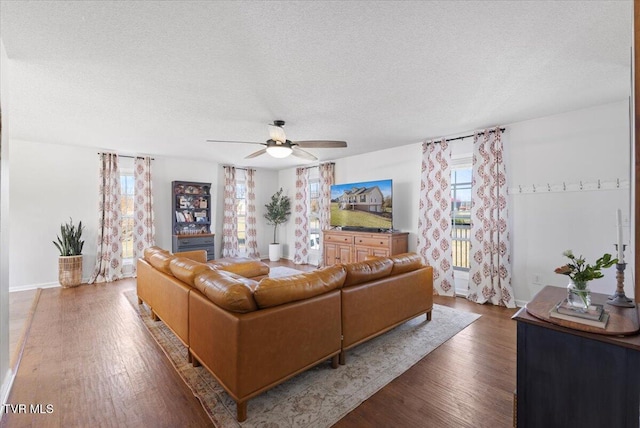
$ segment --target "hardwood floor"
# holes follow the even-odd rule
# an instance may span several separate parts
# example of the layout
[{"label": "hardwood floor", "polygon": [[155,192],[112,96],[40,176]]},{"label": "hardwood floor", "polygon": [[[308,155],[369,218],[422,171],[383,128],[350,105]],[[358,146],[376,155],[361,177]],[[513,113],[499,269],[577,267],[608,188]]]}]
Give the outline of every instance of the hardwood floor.
[{"label": "hardwood floor", "polygon": [[[44,412],[48,403],[54,407],[50,414],[6,413],[0,422],[0,427],[47,426],[104,426],[203,427],[212,425],[203,409],[144,326],[122,293],[135,288],[135,280],[128,279],[109,284],[85,285],[72,289],[44,289],[41,293],[16,379],[9,398],[9,404],[42,404]],[[506,427],[512,426],[512,402],[516,381],[516,325],[510,318],[516,310],[472,304],[463,299],[435,297],[435,303],[482,314],[481,318],[441,346],[369,399],[335,425],[341,427]],[[271,264],[301,268],[287,262]]]},{"label": "hardwood floor", "polygon": [[510,319],[516,310],[472,303],[465,299],[435,296],[434,303],[483,315],[478,320],[436,349],[336,424],[339,428],[368,426],[383,427],[506,427],[513,426],[513,395],[516,385],[516,323]]},{"label": "hardwood floor", "polygon": [[35,300],[39,298],[39,290],[34,289],[9,293],[9,346],[11,359],[10,360],[10,367],[15,367],[21,351],[23,343],[27,333],[26,329],[29,327],[33,312],[37,303]]}]

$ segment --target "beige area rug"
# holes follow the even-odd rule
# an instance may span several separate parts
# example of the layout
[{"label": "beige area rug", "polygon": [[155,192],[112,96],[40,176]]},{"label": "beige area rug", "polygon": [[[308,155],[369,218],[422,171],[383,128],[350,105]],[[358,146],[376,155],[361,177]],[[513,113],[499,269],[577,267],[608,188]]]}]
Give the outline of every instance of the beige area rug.
[{"label": "beige area rug", "polygon": [[378,337],[347,351],[347,364],[336,369],[331,369],[329,360],[248,401],[248,419],[242,423],[236,422],[236,404],[204,367],[195,368],[187,362],[187,349],[163,323],[152,321],[147,305],[138,305],[135,291],[125,291],[125,295],[151,333],[210,416],[215,426],[222,428],[231,427],[330,427],[368,398],[421,359],[481,316],[434,304],[432,321],[427,322],[424,316],[417,317]]},{"label": "beige area rug", "polygon": [[300,274],[305,272],[292,268],[291,268],[284,266],[278,266],[270,268],[269,277],[272,278],[277,278],[294,275]]}]

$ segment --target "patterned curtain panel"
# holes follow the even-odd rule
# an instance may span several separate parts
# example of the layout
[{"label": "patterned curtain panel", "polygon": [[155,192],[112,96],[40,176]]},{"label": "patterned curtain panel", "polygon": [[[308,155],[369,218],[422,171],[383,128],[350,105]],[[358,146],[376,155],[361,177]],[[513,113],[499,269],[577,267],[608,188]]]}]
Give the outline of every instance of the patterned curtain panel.
[{"label": "patterned curtain panel", "polygon": [[444,139],[440,142],[424,142],[422,148],[421,185],[420,189],[417,250],[427,264],[433,266],[434,286],[434,294],[453,296],[455,292],[452,258],[451,221],[451,147]]},{"label": "patterned curtain panel", "polygon": [[[334,184],[334,177],[335,163],[322,163],[319,165],[320,181],[319,210],[319,215],[320,229],[321,231],[329,229],[330,225],[331,197],[330,192],[331,185]],[[319,266],[324,266],[323,242],[323,238],[321,238],[319,253]]]},{"label": "patterned curtain panel", "polygon": [[136,157],[134,163],[134,179],[135,183],[134,192],[134,214],[133,243],[133,274],[136,275],[136,259],[143,257],[144,249],[155,245],[155,229],[153,209],[152,184],[151,163],[151,158],[147,157]]},{"label": "patterned curtain panel", "polygon": [[117,154],[102,153],[101,158],[99,193],[97,250],[96,257],[96,265],[88,283],[101,282],[111,282],[122,278],[122,250],[121,235],[122,237],[120,202],[120,177]]},{"label": "patterned curtain panel", "polygon": [[309,229],[308,208],[309,204],[308,181],[308,168],[296,168],[296,188],[294,208],[295,237],[294,252],[294,264],[307,264],[309,260]]},{"label": "patterned curtain panel", "polygon": [[468,300],[483,304],[487,302],[511,308],[515,308],[515,300],[511,283],[510,236],[507,203],[507,181],[503,155],[502,132],[497,128],[490,132],[486,129],[483,135],[475,134],[474,141],[472,187],[470,271],[469,272],[469,289]]},{"label": "patterned curtain panel", "polygon": [[236,171],[234,166],[224,166],[224,173],[225,177],[224,192],[223,232],[222,243],[222,257],[236,257],[239,253],[237,231],[237,217],[236,194]]},{"label": "patterned curtain panel", "polygon": [[257,231],[256,227],[257,223],[256,212],[255,176],[256,169],[247,169],[246,172],[247,198],[246,229],[246,257],[259,258],[260,256],[257,243]]}]

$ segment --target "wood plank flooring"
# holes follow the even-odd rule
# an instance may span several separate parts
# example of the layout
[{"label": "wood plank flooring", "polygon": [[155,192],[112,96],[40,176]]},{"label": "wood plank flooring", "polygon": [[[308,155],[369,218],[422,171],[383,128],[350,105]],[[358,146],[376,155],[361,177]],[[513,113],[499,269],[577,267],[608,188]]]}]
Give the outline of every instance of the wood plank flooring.
[{"label": "wood plank flooring", "polygon": [[[111,284],[85,285],[72,289],[42,289],[22,359],[9,399],[9,404],[53,404],[53,414],[5,414],[0,422],[0,427],[75,427],[96,426],[205,427],[212,425],[203,409],[144,326],[122,293],[135,288],[135,280],[123,280]],[[512,425],[512,399],[516,381],[516,324],[509,319],[515,311],[491,306],[480,306],[459,298],[435,297],[435,303],[482,314],[480,319],[434,351],[365,402],[335,425],[341,427],[506,427]],[[301,268],[287,262],[271,264]]]},{"label": "wood plank flooring", "polygon": [[11,361],[10,367],[14,367],[19,355],[20,350],[26,332],[25,330],[30,320],[35,299],[38,294],[38,289],[13,292],[9,292],[9,342]]}]

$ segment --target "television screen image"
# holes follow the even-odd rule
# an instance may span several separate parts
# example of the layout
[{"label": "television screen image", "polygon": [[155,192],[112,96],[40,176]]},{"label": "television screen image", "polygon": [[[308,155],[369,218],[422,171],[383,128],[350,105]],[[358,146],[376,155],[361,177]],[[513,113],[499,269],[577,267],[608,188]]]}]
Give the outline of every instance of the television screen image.
[{"label": "television screen image", "polygon": [[392,180],[382,180],[331,185],[331,205],[330,226],[339,227],[343,229],[361,230],[392,230]]}]

